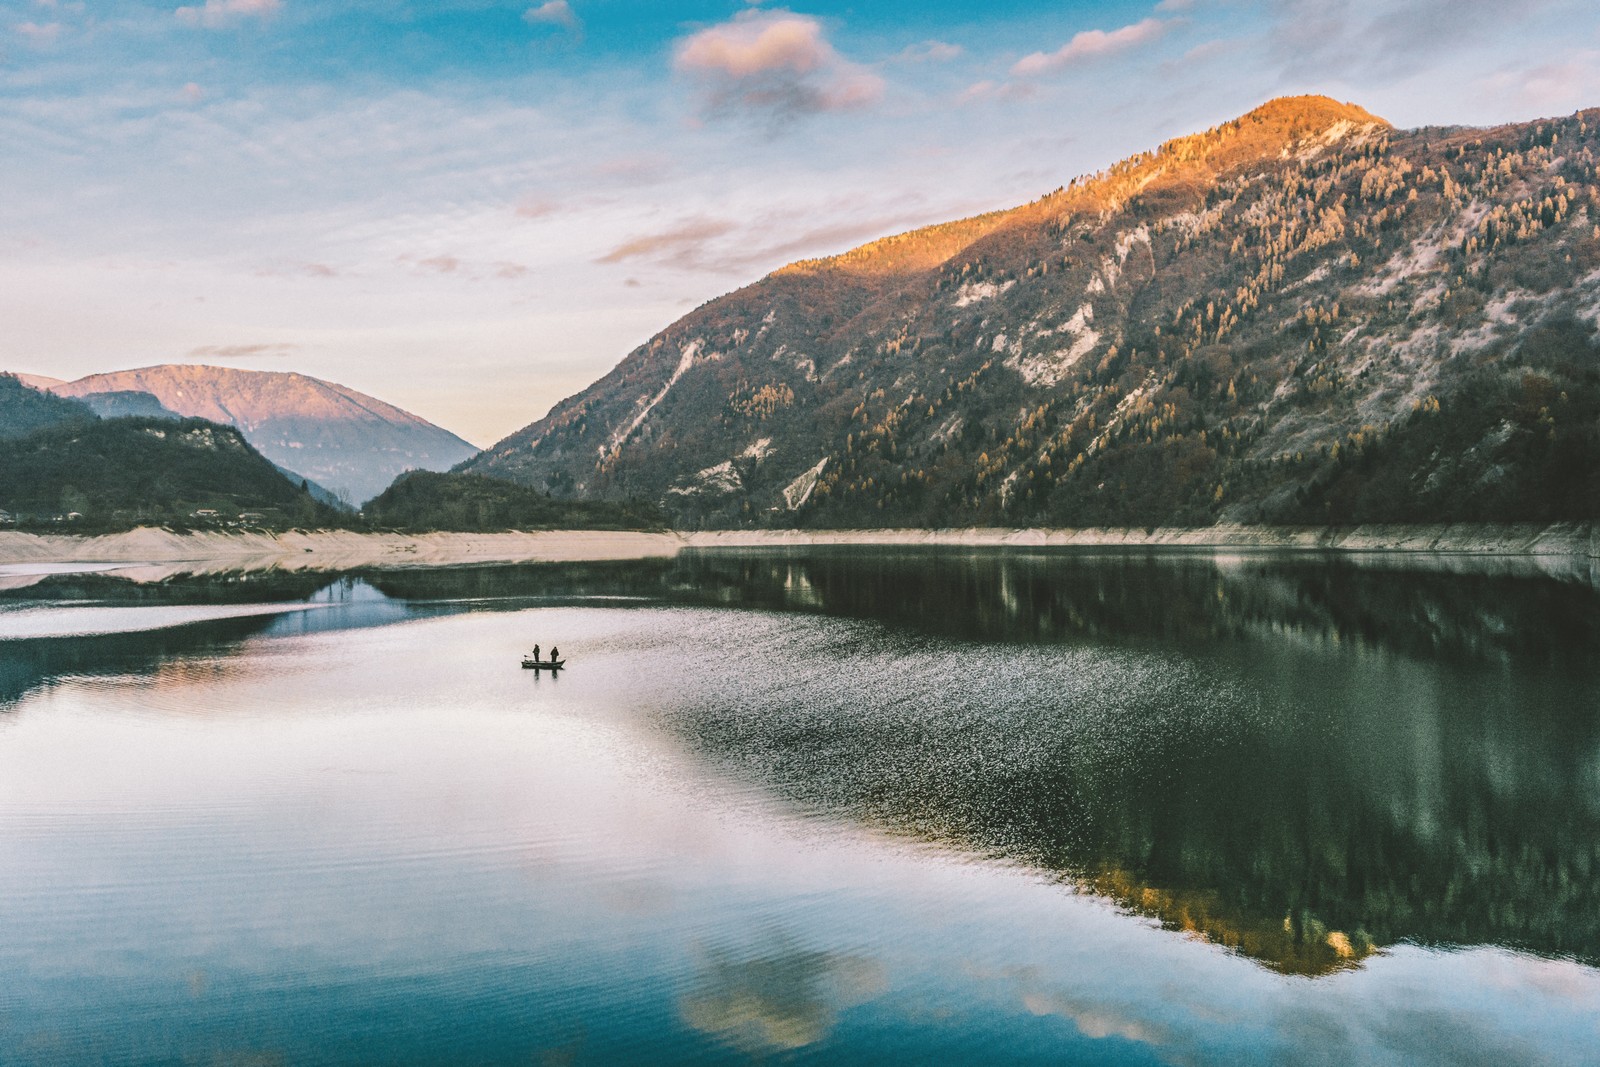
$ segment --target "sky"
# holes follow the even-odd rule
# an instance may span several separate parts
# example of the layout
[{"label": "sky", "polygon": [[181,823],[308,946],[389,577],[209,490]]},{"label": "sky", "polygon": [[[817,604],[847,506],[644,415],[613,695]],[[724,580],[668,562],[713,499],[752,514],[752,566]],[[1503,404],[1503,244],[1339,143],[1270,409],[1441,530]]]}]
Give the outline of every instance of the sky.
[{"label": "sky", "polygon": [[1600,105],[1600,5],[1593,0],[986,0],[758,3],[747,0],[276,0],[0,0],[0,368],[65,378],[156,363],[193,362],[311,374],[384,398],[484,446],[541,416],[680,316],[795,259],[835,253],[881,235],[1023,202],[1169,138],[1219,124],[1275,96],[1316,91],[1359,104],[1401,126],[1514,122]]}]

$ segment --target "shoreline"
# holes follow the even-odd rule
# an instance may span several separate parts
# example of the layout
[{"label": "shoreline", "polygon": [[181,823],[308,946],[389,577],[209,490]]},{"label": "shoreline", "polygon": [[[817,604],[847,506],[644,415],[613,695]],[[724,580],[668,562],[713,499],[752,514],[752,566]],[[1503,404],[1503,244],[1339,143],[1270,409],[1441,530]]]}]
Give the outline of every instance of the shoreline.
[{"label": "shoreline", "polygon": [[1549,525],[1376,525],[1337,529],[1237,526],[1137,529],[1037,529],[737,530],[651,533],[618,531],[549,531],[493,533],[367,533],[335,530],[271,533],[174,532],[152,527],[93,537],[0,531],[0,567],[12,569],[52,565],[84,564],[121,575],[148,569],[174,573],[206,573],[240,570],[335,570],[439,567],[508,563],[565,562],[670,558],[685,550],[850,547],[1184,548],[1236,550],[1266,549],[1364,554],[1558,559],[1576,563],[1600,559],[1600,525],[1572,523]]},{"label": "shoreline", "polygon": [[1131,547],[1225,549],[1280,549],[1323,552],[1448,554],[1517,557],[1600,558],[1600,526],[1588,523],[1504,525],[1500,524],[1369,525],[1345,528],[1314,528],[1225,525],[1196,528],[1129,528],[1031,529],[981,528],[939,530],[703,531],[685,534],[688,548],[743,548],[822,546],[1081,547]]}]

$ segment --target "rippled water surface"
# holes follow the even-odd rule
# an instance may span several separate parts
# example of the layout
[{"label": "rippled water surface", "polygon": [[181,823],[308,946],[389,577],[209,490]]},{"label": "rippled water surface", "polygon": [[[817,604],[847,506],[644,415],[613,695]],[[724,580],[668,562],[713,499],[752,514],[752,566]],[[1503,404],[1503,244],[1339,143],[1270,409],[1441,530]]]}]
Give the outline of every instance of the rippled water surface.
[{"label": "rippled water surface", "polygon": [[[1600,1047],[1600,600],[1593,577],[1281,556],[813,551],[799,554],[701,553],[667,561],[323,576],[216,576],[130,583],[109,575],[40,573],[0,601],[0,1064],[1343,1063],[1592,1064]],[[555,677],[518,668],[531,644],[559,644],[570,666]]]}]

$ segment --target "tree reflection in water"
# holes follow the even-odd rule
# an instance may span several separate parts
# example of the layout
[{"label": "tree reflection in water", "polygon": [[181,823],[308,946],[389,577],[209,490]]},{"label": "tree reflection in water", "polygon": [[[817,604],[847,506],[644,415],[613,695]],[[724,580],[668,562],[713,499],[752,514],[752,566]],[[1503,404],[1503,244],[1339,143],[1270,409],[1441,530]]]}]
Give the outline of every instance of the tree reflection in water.
[{"label": "tree reflection in water", "polygon": [[1600,761],[1600,600],[1591,584],[1539,577],[1411,571],[1289,556],[822,553],[689,558],[661,576],[662,592],[703,603],[734,603],[874,620],[905,636],[891,656],[845,650],[798,693],[766,688],[682,711],[673,724],[710,756],[807,804],[851,812],[873,824],[1036,865],[1172,928],[1192,932],[1288,974],[1331,974],[1394,942],[1498,945],[1600,961],[1600,815],[1594,784]]}]

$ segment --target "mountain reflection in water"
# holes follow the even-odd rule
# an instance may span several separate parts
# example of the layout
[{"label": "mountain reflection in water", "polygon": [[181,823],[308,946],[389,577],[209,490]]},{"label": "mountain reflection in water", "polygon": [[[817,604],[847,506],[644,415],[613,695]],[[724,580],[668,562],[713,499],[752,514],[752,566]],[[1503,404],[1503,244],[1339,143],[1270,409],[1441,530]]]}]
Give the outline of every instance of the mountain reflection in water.
[{"label": "mountain reflection in water", "polygon": [[[645,713],[716,768],[813,811],[1041,870],[1174,929],[1194,933],[1285,974],[1330,975],[1394,943],[1504,946],[1596,964],[1600,953],[1600,601],[1592,582],[1530,575],[1408,570],[1397,565],[1289,555],[808,550],[779,553],[692,552],[672,561],[382,572],[326,580],[303,596],[365,596],[372,609],[321,625],[378,625],[421,614],[558,604],[669,605],[827,617],[855,624],[842,628],[775,627],[679,651],[704,668],[638,683]],[[692,1027],[773,1048],[799,1044],[872,975],[857,962],[796,953],[784,967],[719,958],[681,1011]],[[94,670],[97,656],[134,671],[199,641],[209,650],[280,624],[239,619],[192,632],[30,643],[0,682],[0,707],[50,672]],[[83,576],[40,583],[29,595],[117,597],[114,579]],[[179,579],[128,597],[212,595]],[[763,989],[824,989],[790,1004]]]}]

